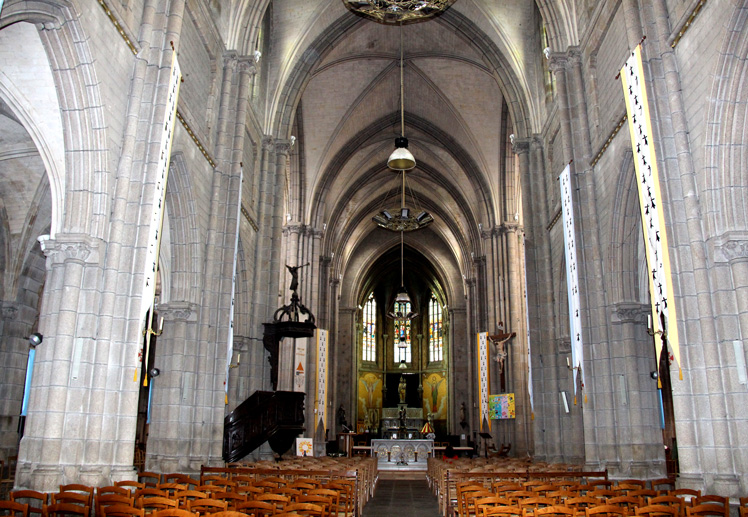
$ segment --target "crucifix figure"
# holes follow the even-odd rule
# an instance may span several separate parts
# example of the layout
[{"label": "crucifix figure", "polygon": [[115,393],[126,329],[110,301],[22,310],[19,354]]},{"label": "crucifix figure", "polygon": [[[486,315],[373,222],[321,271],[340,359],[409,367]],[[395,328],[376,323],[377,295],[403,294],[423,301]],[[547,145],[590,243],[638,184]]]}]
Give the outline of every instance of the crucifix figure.
[{"label": "crucifix figure", "polygon": [[498,322],[497,334],[488,336],[491,343],[495,345],[497,354],[495,358],[499,366],[499,372],[503,375],[505,362],[508,355],[505,345],[508,340],[516,336],[516,332],[504,332],[504,327],[503,322]]}]

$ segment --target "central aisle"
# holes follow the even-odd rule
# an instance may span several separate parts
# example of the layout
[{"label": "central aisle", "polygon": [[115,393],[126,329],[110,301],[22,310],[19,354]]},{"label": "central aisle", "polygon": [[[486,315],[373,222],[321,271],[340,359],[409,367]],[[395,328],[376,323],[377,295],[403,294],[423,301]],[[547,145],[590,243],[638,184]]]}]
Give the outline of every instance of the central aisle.
[{"label": "central aisle", "polygon": [[380,479],[373,498],[368,502],[363,511],[363,517],[393,517],[393,512],[397,512],[397,515],[406,515],[410,517],[439,517],[438,501],[429,489],[426,479],[413,480],[409,479]]}]

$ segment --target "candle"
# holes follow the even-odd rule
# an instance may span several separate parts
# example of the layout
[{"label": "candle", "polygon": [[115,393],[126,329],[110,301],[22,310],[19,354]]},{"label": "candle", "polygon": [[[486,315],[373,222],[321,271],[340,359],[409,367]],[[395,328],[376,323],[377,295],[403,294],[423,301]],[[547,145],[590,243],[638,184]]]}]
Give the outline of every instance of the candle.
[{"label": "candle", "polygon": [[649,313],[647,316],[647,328],[648,330],[652,328],[652,317]]}]

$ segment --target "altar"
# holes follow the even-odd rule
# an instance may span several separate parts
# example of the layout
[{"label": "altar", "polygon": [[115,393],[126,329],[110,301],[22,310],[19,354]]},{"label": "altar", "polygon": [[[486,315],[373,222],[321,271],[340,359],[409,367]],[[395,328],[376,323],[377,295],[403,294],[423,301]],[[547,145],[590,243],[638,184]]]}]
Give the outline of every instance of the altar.
[{"label": "altar", "polygon": [[431,439],[373,439],[371,442],[371,450],[372,456],[376,456],[377,462],[378,470],[427,470],[427,459],[433,454],[434,448],[434,441]]},{"label": "altar", "polygon": [[382,412],[380,433],[382,437],[386,439],[417,439],[421,437],[420,432],[424,423],[422,416],[423,412],[422,408],[411,408],[407,407],[406,412],[405,429],[400,428],[399,408],[383,408]]}]

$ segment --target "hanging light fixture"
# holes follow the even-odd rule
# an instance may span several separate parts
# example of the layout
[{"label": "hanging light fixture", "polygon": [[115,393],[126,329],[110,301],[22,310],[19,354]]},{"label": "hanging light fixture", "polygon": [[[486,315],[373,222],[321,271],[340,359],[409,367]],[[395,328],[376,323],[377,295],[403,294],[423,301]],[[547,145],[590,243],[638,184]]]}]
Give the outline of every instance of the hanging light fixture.
[{"label": "hanging light fixture", "polygon": [[420,21],[441,13],[453,4],[456,0],[343,0],[344,5],[353,12],[367,17],[381,23],[392,24],[414,21]]},{"label": "hanging light fixture", "polygon": [[[416,162],[412,154],[408,149],[408,141],[405,137],[404,98],[404,64],[403,35],[401,26],[400,33],[400,109],[401,135],[395,139],[395,149],[388,159],[387,163],[388,167],[400,173],[402,178],[401,204],[399,210],[383,210],[373,217],[373,221],[381,227],[393,231],[410,231],[422,228],[433,222],[433,217],[425,211],[421,210],[411,211],[405,204],[406,187],[405,180],[405,172],[415,168]],[[413,198],[415,204],[415,195]]]}]

